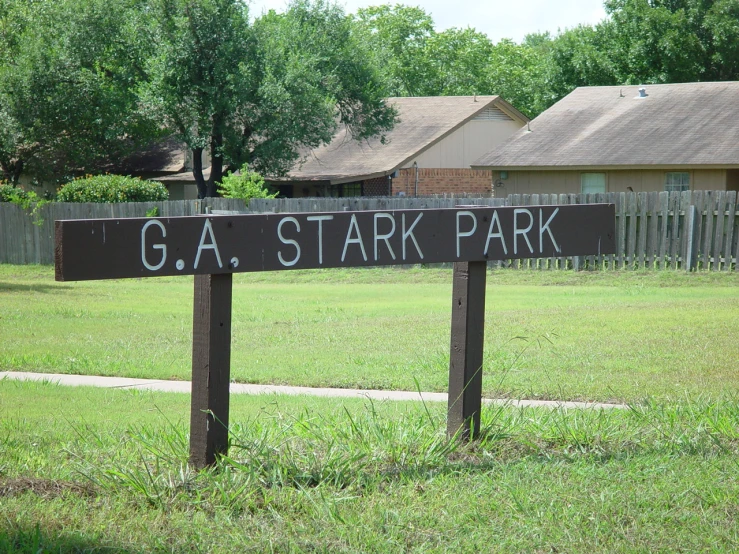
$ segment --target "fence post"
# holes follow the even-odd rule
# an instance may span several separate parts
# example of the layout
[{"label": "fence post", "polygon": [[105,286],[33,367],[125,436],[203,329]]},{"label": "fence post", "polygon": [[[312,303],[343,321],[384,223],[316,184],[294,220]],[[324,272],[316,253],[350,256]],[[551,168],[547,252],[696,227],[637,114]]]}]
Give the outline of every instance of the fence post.
[{"label": "fence post", "polygon": [[695,205],[691,205],[687,212],[686,246],[685,269],[689,272],[695,270],[697,266],[698,252],[698,241],[699,229],[697,223],[698,217],[697,208]]}]

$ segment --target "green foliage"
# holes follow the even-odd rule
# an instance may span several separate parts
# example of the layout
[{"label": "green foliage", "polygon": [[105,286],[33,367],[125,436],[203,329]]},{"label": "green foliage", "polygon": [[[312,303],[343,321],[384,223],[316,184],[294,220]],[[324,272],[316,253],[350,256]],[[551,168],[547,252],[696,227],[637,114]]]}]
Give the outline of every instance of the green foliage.
[{"label": "green foliage", "polygon": [[166,201],[169,194],[165,186],[160,183],[119,175],[97,175],[76,179],[65,185],[59,191],[56,199],[60,202],[83,202],[106,203],[156,201]]},{"label": "green foliage", "polygon": [[161,131],[158,125],[141,112],[137,94],[142,50],[148,43],[137,39],[132,31],[138,18],[139,3],[128,0],[56,0],[52,2],[28,2],[24,0],[4,0],[0,9],[0,177],[17,183],[22,173],[41,180],[55,181],[80,170],[93,171],[123,157],[140,145],[147,143]]},{"label": "green foliage", "polygon": [[28,200],[29,194],[24,189],[5,182],[0,181],[0,202],[15,202],[15,203]]},{"label": "green foliage", "polygon": [[585,86],[739,80],[739,4],[734,0],[707,2],[700,0],[651,1],[647,0],[607,0],[605,6],[610,18],[594,26],[581,26],[567,30],[551,40],[537,40],[537,47],[548,54],[547,81],[555,101],[578,86]]},{"label": "green foliage", "polygon": [[[72,174],[98,172],[165,133],[177,135],[192,152],[196,164],[193,171],[201,196],[213,196],[224,173],[246,163],[262,174],[283,175],[300,160],[302,152],[329,142],[342,125],[357,139],[380,136],[394,125],[396,113],[383,102],[386,96],[500,95],[532,118],[578,86],[739,80],[739,2],[735,0],[606,0],[609,18],[593,26],[579,26],[555,35],[531,34],[520,44],[504,39],[495,43],[472,27],[435,32],[433,18],[421,8],[398,4],[361,8],[353,18],[328,0],[292,0],[281,14],[273,11],[252,19],[243,0],[0,0],[0,178],[17,185],[24,174],[41,181],[63,182]],[[212,170],[207,182],[197,162],[207,152]]]},{"label": "green foliage", "polygon": [[260,174],[249,169],[248,164],[244,164],[238,174],[232,173],[225,176],[219,186],[219,191],[222,196],[226,198],[236,198],[245,200],[247,202],[253,198],[275,198],[278,193],[271,193],[269,189],[265,184],[264,179]]},{"label": "green foliage", "polygon": [[41,198],[33,191],[27,191],[21,188],[5,182],[0,181],[0,202],[10,202],[15,204],[28,212],[33,220],[33,224],[39,226],[43,224],[44,220],[39,215],[39,210],[50,201]]},{"label": "green foliage", "polygon": [[286,173],[300,157],[301,150],[329,142],[340,125],[348,126],[358,140],[379,134],[392,126],[395,112],[384,104],[385,91],[377,69],[371,62],[367,47],[352,34],[352,24],[340,7],[321,1],[297,0],[289,4],[284,14],[270,12],[250,23],[246,4],[238,0],[157,0],[152,3],[151,39],[155,47],[146,64],[148,80],[143,88],[145,105],[192,150],[194,159],[198,161],[205,150],[211,157],[211,175],[206,181],[198,164],[193,169],[200,196],[213,196],[226,168],[236,168],[247,162],[259,172],[280,175]]},{"label": "green foliage", "polygon": [[431,68],[431,61],[425,53],[425,44],[434,33],[434,23],[432,17],[421,8],[397,4],[393,6],[386,4],[358,9],[354,17],[356,25],[355,32],[362,37],[364,42],[368,44],[377,66],[383,68],[383,73],[391,96],[421,96],[427,88],[427,81]]},{"label": "green foliage", "polygon": [[376,63],[382,68],[391,96],[500,95],[527,115],[535,116],[556,101],[546,81],[548,61],[545,50],[528,44],[519,45],[505,39],[495,44],[485,35],[472,28],[461,29],[455,28],[436,33],[432,17],[420,8],[401,5],[385,5],[358,10],[355,20],[356,31],[371,48]]}]

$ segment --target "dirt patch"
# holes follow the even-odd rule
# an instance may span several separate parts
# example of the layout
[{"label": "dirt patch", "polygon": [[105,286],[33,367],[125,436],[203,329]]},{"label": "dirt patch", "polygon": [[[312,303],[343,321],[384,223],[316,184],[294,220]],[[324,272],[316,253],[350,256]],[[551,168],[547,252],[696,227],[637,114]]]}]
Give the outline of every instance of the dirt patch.
[{"label": "dirt patch", "polygon": [[43,498],[48,499],[59,497],[70,493],[78,496],[91,497],[97,496],[91,485],[82,483],[53,480],[30,478],[0,478],[0,498],[17,496],[27,492],[31,492]]}]

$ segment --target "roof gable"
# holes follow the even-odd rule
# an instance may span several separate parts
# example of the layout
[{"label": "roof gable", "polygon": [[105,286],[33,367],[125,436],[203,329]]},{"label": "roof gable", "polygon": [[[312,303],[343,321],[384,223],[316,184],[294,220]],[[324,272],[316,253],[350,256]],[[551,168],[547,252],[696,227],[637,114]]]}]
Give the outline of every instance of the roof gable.
[{"label": "roof gable", "polygon": [[569,167],[664,166],[739,165],[739,82],[718,82],[657,85],[645,85],[647,97],[639,97],[639,86],[578,88],[532,121],[529,127],[513,134],[510,139],[474,163],[472,167]]},{"label": "roof gable", "polygon": [[313,150],[307,156],[304,162],[289,173],[288,179],[301,181],[320,180],[340,183],[359,178],[367,178],[389,174],[426,150],[468,122],[478,117],[482,119],[527,121],[529,120],[509,104],[497,96],[469,96],[465,97],[413,97],[391,98],[387,101],[398,110],[399,119],[394,128],[386,134],[385,142],[377,138],[359,142],[351,138],[346,129],[341,129],[330,143]]}]

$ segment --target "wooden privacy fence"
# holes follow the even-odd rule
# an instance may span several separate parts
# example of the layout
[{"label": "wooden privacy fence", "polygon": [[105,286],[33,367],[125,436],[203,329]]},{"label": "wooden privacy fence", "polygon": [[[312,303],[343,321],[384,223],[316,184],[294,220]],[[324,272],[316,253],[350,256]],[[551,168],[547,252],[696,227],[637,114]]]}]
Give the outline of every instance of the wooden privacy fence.
[{"label": "wooden privacy fence", "polygon": [[[248,206],[251,212],[330,212],[348,210],[374,210],[448,208],[463,205],[517,206],[613,202],[616,206],[616,254],[573,258],[554,258],[491,262],[496,266],[543,269],[567,268],[582,269],[695,269],[733,271],[737,269],[739,222],[736,191],[687,191],[675,192],[580,194],[550,194],[510,195],[506,198],[462,197],[386,197],[271,199],[252,200]],[[53,264],[53,221],[59,219],[76,219],[142,217],[154,207],[158,207],[160,217],[201,214],[209,210],[245,211],[242,200],[218,199],[117,204],[81,204],[51,203],[44,206],[34,215],[10,203],[0,203],[0,263],[30,264],[34,263]],[[34,224],[34,218],[44,220],[41,225]]]},{"label": "wooden privacy fence", "polygon": [[0,263],[25,264],[54,264],[54,220],[109,218],[144,217],[156,207],[159,217],[188,216],[202,214],[211,208],[215,210],[245,210],[245,203],[241,200],[213,198],[203,200],[151,202],[111,203],[49,203],[42,206],[34,213],[7,202],[0,203]]}]

